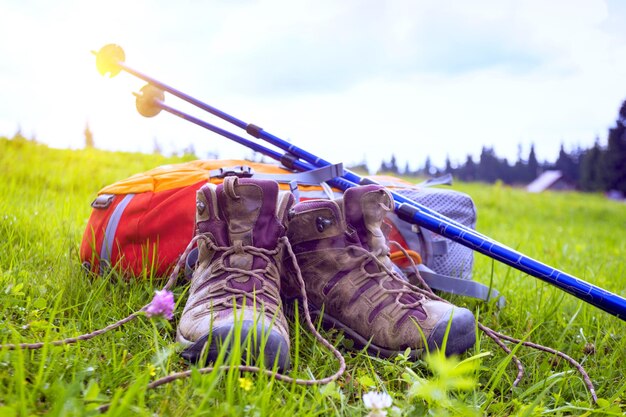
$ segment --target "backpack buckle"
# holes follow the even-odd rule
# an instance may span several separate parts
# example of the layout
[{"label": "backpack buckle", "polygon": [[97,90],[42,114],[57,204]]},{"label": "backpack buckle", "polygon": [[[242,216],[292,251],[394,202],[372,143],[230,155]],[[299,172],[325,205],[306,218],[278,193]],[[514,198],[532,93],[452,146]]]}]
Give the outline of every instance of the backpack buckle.
[{"label": "backpack buckle", "polygon": [[215,170],[211,170],[209,174],[211,178],[224,178],[230,176],[236,176],[240,178],[249,178],[254,175],[254,171],[252,167],[244,165],[238,165],[240,166],[227,167],[223,167]]},{"label": "backpack buckle", "polygon": [[110,206],[113,201],[115,197],[115,195],[111,194],[102,194],[98,196],[97,196],[95,200],[91,203],[92,208],[97,209],[106,209]]}]

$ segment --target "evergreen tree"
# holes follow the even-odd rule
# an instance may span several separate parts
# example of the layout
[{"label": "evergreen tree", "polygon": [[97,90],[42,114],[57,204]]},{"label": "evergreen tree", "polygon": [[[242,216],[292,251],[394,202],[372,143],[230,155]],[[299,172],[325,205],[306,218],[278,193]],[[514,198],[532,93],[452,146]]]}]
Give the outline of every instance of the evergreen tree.
[{"label": "evergreen tree", "polygon": [[539,174],[539,164],[535,152],[534,147],[534,143],[533,143],[530,150],[527,165],[526,174],[525,178],[526,182],[530,182],[534,180]]},{"label": "evergreen tree", "polygon": [[609,130],[607,145],[607,149],[603,163],[605,168],[604,173],[606,190],[617,190],[626,195],[626,100],[622,105],[620,109],[617,122],[615,127]]},{"label": "evergreen tree", "polygon": [[[216,151],[208,151],[206,155],[206,159],[213,160],[221,159],[219,157],[219,153]],[[267,161],[264,155],[259,153],[260,157],[258,161],[258,162],[262,163],[266,163]]]},{"label": "evergreen tree", "polygon": [[369,171],[365,157],[361,162],[351,165],[347,166],[347,167],[350,171],[354,171],[358,173],[365,174],[365,175],[369,174]]},{"label": "evergreen tree", "polygon": [[561,145],[558,158],[553,166],[562,173],[563,177],[570,181],[577,182],[578,180],[578,166],[577,162],[572,155],[569,154],[565,151],[563,143]]},{"label": "evergreen tree", "polygon": [[480,155],[480,159],[477,167],[476,180],[491,183],[495,182],[498,178],[500,167],[499,168],[500,163],[495,155],[493,148],[483,147]]},{"label": "evergreen tree", "polygon": [[506,158],[501,159],[495,158],[498,162],[497,166],[498,168],[497,174],[497,178],[507,184],[512,184],[513,180],[513,169]]},{"label": "evergreen tree", "polygon": [[92,131],[90,129],[88,123],[85,126],[84,134],[85,138],[85,148],[94,148],[95,144]]},{"label": "evergreen tree", "polygon": [[153,154],[155,154],[162,155],[163,153],[162,148],[156,137],[154,137],[153,140]]},{"label": "evergreen tree", "polygon": [[403,170],[403,175],[407,176],[411,176],[412,174],[408,161],[407,161],[405,165],[404,172]]},{"label": "evergreen tree", "polygon": [[185,148],[183,150],[183,156],[197,158],[195,148],[193,144],[194,143],[189,143],[189,145]]},{"label": "evergreen tree", "polygon": [[522,157],[522,145],[518,144],[517,160],[511,169],[511,184],[526,184],[526,163]]},{"label": "evergreen tree", "polygon": [[471,155],[468,154],[465,163],[457,169],[457,174],[460,180],[471,182],[476,180],[476,165],[473,160]]},{"label": "evergreen tree", "polygon": [[456,170],[453,168],[451,163],[449,155],[446,156],[445,164],[445,168],[444,172],[450,174],[454,175]]},{"label": "evergreen tree", "polygon": [[389,172],[389,167],[386,161],[382,159],[381,164],[379,169],[377,172],[378,174],[387,173]]},{"label": "evergreen tree", "polygon": [[428,156],[425,161],[424,167],[423,167],[422,171],[422,175],[429,176],[431,176],[433,173],[433,168],[431,162],[430,156]]},{"label": "evergreen tree", "polygon": [[603,166],[602,161],[604,157],[602,148],[599,143],[599,139],[597,137],[593,147],[585,151],[580,158],[581,161],[579,171],[579,182],[580,186],[583,191],[599,191],[604,189],[604,181],[602,167]]},{"label": "evergreen tree", "polygon": [[399,172],[399,167],[398,169],[396,158],[394,154],[392,154],[389,165],[388,164],[389,172],[393,174],[398,174]]}]

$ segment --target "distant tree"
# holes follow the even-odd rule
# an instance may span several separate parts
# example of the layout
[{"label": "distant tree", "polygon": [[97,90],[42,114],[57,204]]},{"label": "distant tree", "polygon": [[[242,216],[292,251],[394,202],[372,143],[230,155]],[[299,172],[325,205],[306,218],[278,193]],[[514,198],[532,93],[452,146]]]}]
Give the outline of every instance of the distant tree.
[{"label": "distant tree", "polygon": [[471,182],[476,180],[476,165],[473,160],[471,155],[468,154],[465,163],[457,169],[457,175],[459,179],[464,181]]},{"label": "distant tree", "polygon": [[521,142],[520,144],[519,142],[517,149],[517,162],[524,162],[522,157],[523,149]]},{"label": "distant tree", "polygon": [[499,177],[499,170],[500,172],[499,162],[494,152],[493,148],[483,147],[480,156],[479,162],[477,168],[477,180],[484,182],[491,183],[495,182]]},{"label": "distant tree", "polygon": [[406,161],[404,171],[403,170],[403,175],[407,176],[411,176],[412,174],[408,161]]},{"label": "distant tree", "polygon": [[451,163],[451,161],[449,155],[446,156],[444,172],[449,174],[454,175],[456,174],[455,170]]},{"label": "distant tree", "polygon": [[513,169],[506,158],[501,159],[497,158],[496,159],[498,162],[497,179],[502,180],[504,183],[511,184],[513,180]]},{"label": "distant tree", "polygon": [[18,125],[17,129],[13,136],[13,140],[27,140],[27,138],[23,136],[21,125]]},{"label": "distant tree", "polygon": [[389,167],[386,161],[382,159],[380,167],[377,172],[378,174],[385,173],[389,172]]},{"label": "distant tree", "polygon": [[525,178],[526,182],[530,182],[534,180],[539,174],[540,170],[539,163],[536,157],[534,146],[534,142],[531,146],[529,153]]},{"label": "distant tree", "polygon": [[603,166],[602,160],[604,159],[603,151],[599,142],[599,138],[596,139],[593,147],[583,152],[580,158],[579,177],[579,182],[580,186],[583,191],[599,191],[604,189]]},{"label": "distant tree", "polygon": [[368,174],[369,172],[368,166],[366,161],[364,157],[363,160],[360,162],[346,166],[346,168],[350,170],[351,171],[353,171],[364,174]]},{"label": "distant tree", "polygon": [[381,161],[381,165],[378,171],[378,173],[399,174],[400,172],[398,167],[396,158],[394,154],[392,154],[388,163],[386,160]]},{"label": "distant tree", "polygon": [[615,128],[610,128],[607,143],[607,149],[603,163],[605,168],[604,173],[606,190],[616,190],[620,191],[626,195],[626,102],[625,100],[620,109]]},{"label": "distant tree", "polygon": [[88,123],[86,123],[84,131],[85,143],[85,148],[90,149],[94,148],[95,146],[93,134],[89,127]]},{"label": "distant tree", "polygon": [[156,137],[154,137],[153,140],[153,154],[163,155],[163,151],[161,146]]},{"label": "distant tree", "polygon": [[195,148],[193,144],[194,143],[190,143],[184,150],[183,148],[183,156],[186,157],[190,157],[197,158]]},{"label": "distant tree", "polygon": [[397,174],[399,173],[399,169],[397,165],[397,161],[395,155],[393,154],[392,153],[391,158],[388,167],[390,173]]},{"label": "distant tree", "polygon": [[427,156],[423,167],[421,171],[421,174],[425,176],[429,176],[433,175],[434,168],[432,165],[431,161],[430,156]]},{"label": "distant tree", "polygon": [[[246,160],[251,162],[260,163],[265,163],[266,161],[264,155],[261,153],[253,151],[251,151],[250,155],[243,158]],[[209,155],[207,159],[219,159],[216,157],[212,157],[210,152]]]},{"label": "distant tree", "polygon": [[517,159],[515,163],[511,168],[510,177],[511,175],[510,184],[523,184],[527,183],[526,176],[527,165],[525,160],[522,157],[522,144],[518,144]]},{"label": "distant tree", "polygon": [[572,155],[568,154],[565,150],[563,144],[561,144],[559,155],[554,165],[557,170],[561,171],[562,175],[568,180],[573,182],[577,182],[579,177],[578,172],[578,162],[576,158]]}]

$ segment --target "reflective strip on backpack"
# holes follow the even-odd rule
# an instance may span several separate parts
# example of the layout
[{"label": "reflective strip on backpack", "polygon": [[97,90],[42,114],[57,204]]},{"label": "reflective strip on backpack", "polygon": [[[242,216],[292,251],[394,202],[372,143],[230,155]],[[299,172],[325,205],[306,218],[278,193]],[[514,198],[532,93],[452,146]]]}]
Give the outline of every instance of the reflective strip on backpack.
[{"label": "reflective strip on backpack", "polygon": [[100,270],[101,272],[109,266],[110,266],[113,247],[115,235],[122,215],[125,209],[134,196],[136,194],[127,194],[115,208],[108,222],[103,239],[100,256]]},{"label": "reflective strip on backpack", "polygon": [[214,170],[209,171],[209,178],[223,178],[230,175],[245,177],[250,177],[258,179],[269,179],[281,183],[295,183],[305,185],[319,185],[325,182],[344,175],[343,164],[339,163],[321,167],[307,171],[298,172],[270,173],[257,172],[251,167],[246,165],[242,165],[230,167],[224,167]]},{"label": "reflective strip on backpack", "polygon": [[418,265],[420,275],[431,289],[442,291],[447,293],[470,297],[485,301],[496,299],[496,303],[499,308],[503,308],[506,302],[504,297],[499,295],[499,292],[493,288],[472,280],[456,278],[435,273],[434,271],[422,264]]}]

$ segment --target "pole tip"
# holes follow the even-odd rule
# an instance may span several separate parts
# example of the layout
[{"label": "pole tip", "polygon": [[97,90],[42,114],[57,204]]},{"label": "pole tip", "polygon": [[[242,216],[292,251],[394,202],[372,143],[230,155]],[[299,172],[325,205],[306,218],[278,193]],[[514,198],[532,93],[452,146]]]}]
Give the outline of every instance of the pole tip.
[{"label": "pole tip", "polygon": [[140,93],[133,93],[136,97],[136,108],[141,115],[145,117],[153,117],[159,114],[161,110],[159,103],[164,101],[164,92],[151,84],[146,84],[140,91]]},{"label": "pole tip", "polygon": [[125,54],[123,49],[119,45],[113,44],[108,44],[103,47],[97,52],[94,53],[96,57],[96,67],[102,76],[109,74],[109,77],[114,77],[122,70],[120,63],[125,62]]}]

